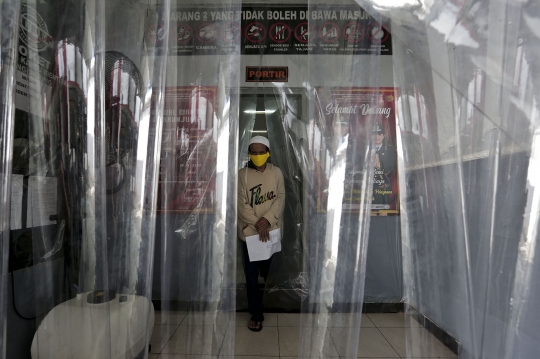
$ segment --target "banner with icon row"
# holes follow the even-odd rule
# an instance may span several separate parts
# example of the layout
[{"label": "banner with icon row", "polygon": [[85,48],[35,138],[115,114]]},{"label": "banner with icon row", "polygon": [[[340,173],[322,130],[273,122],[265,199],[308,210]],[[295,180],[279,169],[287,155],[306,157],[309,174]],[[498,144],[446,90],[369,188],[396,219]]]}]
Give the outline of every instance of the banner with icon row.
[{"label": "banner with icon row", "polygon": [[170,33],[168,43],[169,55],[174,56],[227,54],[234,52],[240,42],[242,54],[273,55],[296,54],[375,54],[392,55],[391,34],[387,29],[375,20],[364,10],[357,6],[331,6],[327,5],[305,6],[243,6],[241,11],[232,11],[221,8],[178,8],[172,11],[167,25],[159,22],[155,18],[146,25],[147,50],[157,55],[163,53],[167,44],[164,43],[164,29],[168,24]]}]

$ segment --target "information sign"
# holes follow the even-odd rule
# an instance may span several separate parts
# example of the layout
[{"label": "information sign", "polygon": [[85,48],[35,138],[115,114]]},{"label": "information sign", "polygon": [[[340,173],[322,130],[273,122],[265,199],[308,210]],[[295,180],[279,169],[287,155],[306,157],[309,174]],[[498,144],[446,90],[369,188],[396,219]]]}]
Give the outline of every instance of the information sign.
[{"label": "information sign", "polygon": [[[169,19],[169,29],[176,29],[169,38],[168,53],[173,56],[230,54],[240,50],[242,54],[271,55],[298,54],[374,54],[392,55],[391,36],[389,31],[376,21],[364,10],[358,6],[326,5],[319,4],[310,6],[300,5],[246,5],[237,11],[221,7],[202,8],[198,7],[179,7],[172,10]],[[167,45],[159,42],[159,32],[162,26],[155,24],[159,17],[148,15],[147,33],[154,35],[147,40],[147,53],[162,54]]]}]

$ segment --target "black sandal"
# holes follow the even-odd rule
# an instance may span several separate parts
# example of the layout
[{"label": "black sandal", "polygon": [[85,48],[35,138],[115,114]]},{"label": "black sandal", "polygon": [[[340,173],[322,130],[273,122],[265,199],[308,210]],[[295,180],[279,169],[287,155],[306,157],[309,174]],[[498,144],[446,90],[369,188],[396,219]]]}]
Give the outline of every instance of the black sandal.
[{"label": "black sandal", "polygon": [[[254,332],[259,332],[261,331],[263,326],[262,325],[262,321],[260,321],[250,320],[248,323],[248,329]],[[259,323],[259,326],[257,328],[253,328],[249,326],[249,324],[250,322]]]}]

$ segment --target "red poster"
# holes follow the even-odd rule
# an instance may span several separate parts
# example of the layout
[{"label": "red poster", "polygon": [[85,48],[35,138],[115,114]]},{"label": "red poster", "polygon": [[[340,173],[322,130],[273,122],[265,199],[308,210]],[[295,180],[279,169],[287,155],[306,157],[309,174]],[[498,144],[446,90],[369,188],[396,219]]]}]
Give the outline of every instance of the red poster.
[{"label": "red poster", "polygon": [[[371,201],[371,210],[373,215],[399,214],[398,176],[396,142],[395,100],[398,89],[385,87],[386,88],[345,88],[333,89],[325,93],[323,89],[319,90],[320,106],[327,128],[332,129],[327,138],[327,145],[336,157],[347,155],[347,174],[344,185],[343,204],[343,209],[350,211],[359,210],[361,206],[362,194],[361,184],[365,163],[362,163],[370,140],[374,155],[374,168],[373,189]],[[323,211],[326,200],[322,189],[319,202]],[[325,179],[321,178],[318,183],[325,184]]]},{"label": "red poster", "polygon": [[194,211],[203,212],[209,212],[213,210],[213,205],[215,189],[216,145],[213,132],[217,87],[178,87],[166,88],[164,100],[163,126],[158,205],[158,211],[190,212]]}]

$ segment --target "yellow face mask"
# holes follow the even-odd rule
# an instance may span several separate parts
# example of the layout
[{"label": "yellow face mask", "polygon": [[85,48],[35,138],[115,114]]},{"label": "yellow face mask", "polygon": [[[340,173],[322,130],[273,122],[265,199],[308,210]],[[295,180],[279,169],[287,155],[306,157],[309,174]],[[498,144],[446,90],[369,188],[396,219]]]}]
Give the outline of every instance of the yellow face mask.
[{"label": "yellow face mask", "polygon": [[267,151],[267,153],[260,155],[249,155],[250,160],[254,163],[254,165],[258,167],[262,167],[270,156],[270,155]]}]

